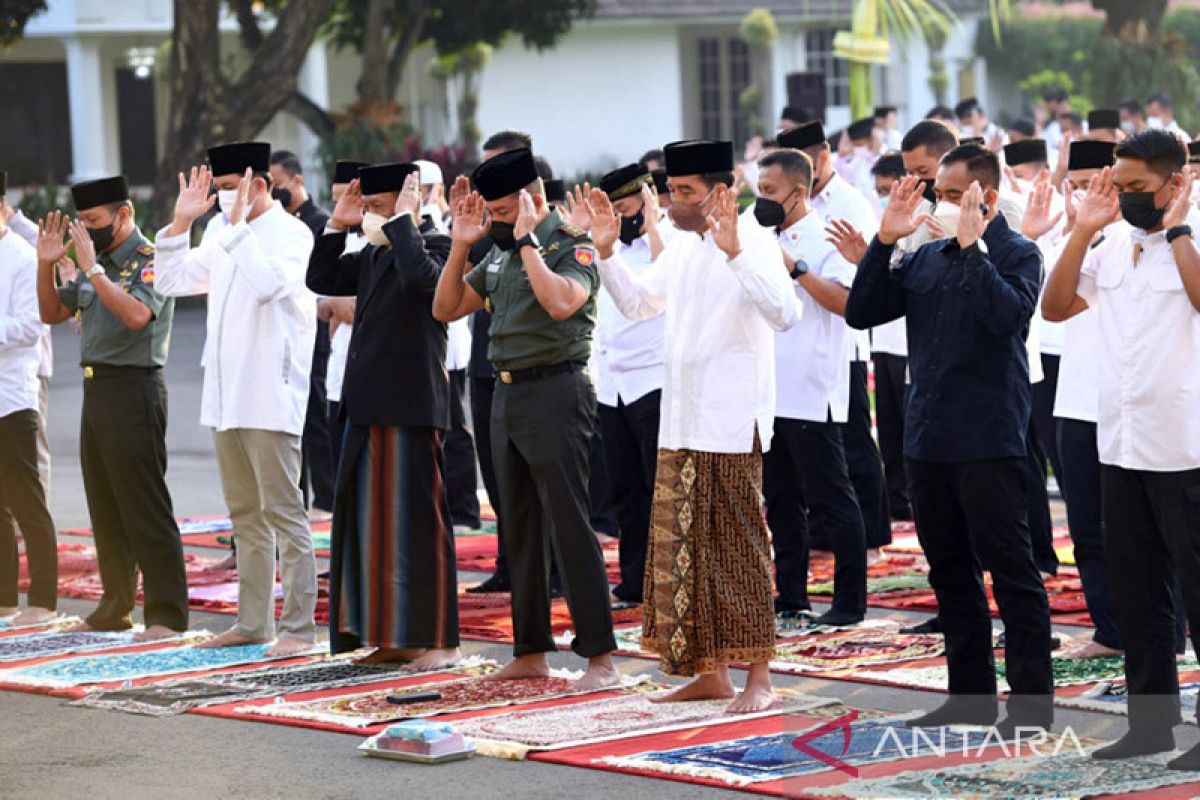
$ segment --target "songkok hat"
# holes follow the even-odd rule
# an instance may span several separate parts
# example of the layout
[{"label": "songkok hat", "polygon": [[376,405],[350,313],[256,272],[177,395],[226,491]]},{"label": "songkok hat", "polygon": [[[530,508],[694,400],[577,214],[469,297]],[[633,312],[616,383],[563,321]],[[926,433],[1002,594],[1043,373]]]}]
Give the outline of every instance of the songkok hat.
[{"label": "songkok hat", "polygon": [[1114,160],[1115,143],[1092,140],[1080,140],[1071,142],[1069,149],[1068,164],[1068,170],[1103,168],[1112,165]]},{"label": "songkok hat", "polygon": [[874,118],[883,118],[889,115],[889,114],[897,112],[897,107],[890,105],[885,105],[881,106],[876,106],[874,110]]},{"label": "songkok hat", "polygon": [[420,173],[420,184],[438,184],[443,183],[443,176],[441,168],[432,161],[424,160],[417,160],[412,162],[418,166]]},{"label": "songkok hat", "polygon": [[551,179],[543,182],[546,199],[548,203],[561,203],[565,202],[566,194],[566,190],[564,181],[560,179]]},{"label": "songkok hat", "polygon": [[336,161],[332,183],[335,184],[347,184],[358,177],[360,168],[369,166],[368,162],[353,161],[345,160]]},{"label": "songkok hat", "polygon": [[651,173],[656,192],[660,195],[669,194],[668,176],[664,169],[655,169]]},{"label": "songkok hat", "polygon": [[1120,127],[1120,118],[1119,111],[1115,109],[1094,109],[1088,113],[1087,122],[1089,129],[1116,129]]},{"label": "songkok hat", "polygon": [[361,194],[366,195],[382,194],[402,191],[406,176],[420,170],[416,164],[405,162],[396,162],[375,165],[363,166],[358,172]]},{"label": "songkok hat", "polygon": [[874,117],[868,117],[852,122],[847,129],[848,134],[851,140],[861,140],[871,138],[874,125]]},{"label": "songkok hat", "polygon": [[1188,142],[1189,163],[1200,163],[1200,139],[1189,143]]},{"label": "songkok hat", "polygon": [[962,145],[972,145],[985,146],[985,139],[980,136],[973,136],[971,137],[967,137],[960,139],[959,144]]},{"label": "songkok hat", "polygon": [[1022,134],[1027,137],[1034,137],[1036,133],[1034,122],[1027,118],[1019,118],[1006,127],[1008,130]]},{"label": "songkok hat", "polygon": [[665,167],[668,175],[673,177],[728,172],[732,172],[734,168],[734,150],[732,141],[698,140],[682,140],[664,146]]},{"label": "songkok hat", "polygon": [[485,200],[496,200],[516,193],[535,182],[539,178],[532,152],[529,148],[519,148],[501,153],[479,165],[472,174],[472,180],[477,190]]},{"label": "songkok hat", "polygon": [[220,145],[208,148],[207,153],[213,175],[217,177],[234,174],[242,175],[248,167],[256,173],[269,171],[271,148],[270,143],[253,141],[251,142],[240,142]]},{"label": "songkok hat", "polygon": [[599,188],[606,193],[611,201],[616,201],[640,193],[643,185],[653,181],[649,171],[635,162],[609,172],[602,177],[599,182]]},{"label": "songkok hat", "polygon": [[798,123],[803,123],[809,121],[809,116],[801,107],[789,105],[784,107],[779,118]]},{"label": "songkok hat", "polygon": [[3,170],[0,170],[0,197],[4,197],[7,192],[7,172]]},{"label": "songkok hat", "polygon": [[1047,163],[1048,159],[1046,142],[1042,139],[1034,139],[1023,140],[1005,145],[1003,149],[1006,162],[1010,167],[1028,163]]},{"label": "songkok hat", "polygon": [[129,199],[129,191],[127,182],[124,176],[115,176],[73,184],[71,188],[72,196],[76,210],[81,211],[112,203],[121,202]]},{"label": "songkok hat", "polygon": [[794,129],[778,134],[777,139],[780,147],[802,150],[822,144],[827,140],[822,123],[818,121],[814,121],[802,125]]}]

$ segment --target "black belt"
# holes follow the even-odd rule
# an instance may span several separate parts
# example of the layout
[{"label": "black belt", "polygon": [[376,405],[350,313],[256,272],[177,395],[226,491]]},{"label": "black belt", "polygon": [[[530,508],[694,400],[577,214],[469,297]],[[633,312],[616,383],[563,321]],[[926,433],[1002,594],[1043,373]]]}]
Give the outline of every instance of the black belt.
[{"label": "black belt", "polygon": [[497,376],[499,381],[506,384],[519,383],[551,377],[564,374],[582,371],[586,368],[586,362],[571,361],[550,365],[536,366],[518,370],[504,371],[498,371]]},{"label": "black belt", "polygon": [[161,367],[142,367],[95,364],[83,366],[84,379],[110,378],[115,377],[127,377],[139,375],[150,375],[161,371]]}]

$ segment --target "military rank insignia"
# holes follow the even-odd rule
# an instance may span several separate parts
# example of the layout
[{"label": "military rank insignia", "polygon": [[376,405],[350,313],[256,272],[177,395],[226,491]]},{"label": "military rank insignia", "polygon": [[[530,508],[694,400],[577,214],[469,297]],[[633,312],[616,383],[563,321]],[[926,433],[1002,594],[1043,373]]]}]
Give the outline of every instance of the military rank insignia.
[{"label": "military rank insignia", "polygon": [[152,266],[149,264],[142,268],[140,275],[142,282],[146,284],[152,285],[154,281],[155,272]]},{"label": "military rank insignia", "polygon": [[582,266],[590,266],[594,263],[595,254],[594,250],[591,246],[579,245],[574,247],[574,256],[577,262]]}]

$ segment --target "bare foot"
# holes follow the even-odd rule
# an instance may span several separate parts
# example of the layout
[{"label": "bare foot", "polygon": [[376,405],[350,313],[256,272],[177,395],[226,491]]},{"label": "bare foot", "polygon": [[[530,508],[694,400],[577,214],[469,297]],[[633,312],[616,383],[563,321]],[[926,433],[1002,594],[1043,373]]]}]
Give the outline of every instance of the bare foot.
[{"label": "bare foot", "polygon": [[20,609],[14,606],[15,607],[0,607],[0,618],[10,617],[17,615]]},{"label": "bare foot", "polygon": [[57,617],[57,612],[44,608],[31,606],[20,613],[12,620],[11,625],[16,626],[35,625],[45,623],[51,621]]},{"label": "bare foot", "polygon": [[1119,657],[1124,655],[1123,651],[1105,646],[1093,640],[1071,649],[1065,653],[1060,657],[1070,659],[1085,659],[1109,657]]},{"label": "bare foot", "polygon": [[237,566],[237,560],[236,555],[232,554],[224,559],[208,568],[209,572],[232,570],[236,570]]},{"label": "bare foot", "polygon": [[64,631],[62,632],[73,633],[91,632],[94,630],[91,625],[84,620],[61,629]]},{"label": "bare foot", "polygon": [[484,677],[493,680],[506,679],[529,679],[549,676],[549,667],[544,653],[534,653],[516,657],[499,670]]},{"label": "bare foot", "polygon": [[236,646],[248,644],[259,644],[266,643],[265,641],[251,638],[232,628],[198,644],[194,646],[201,649],[207,649]]},{"label": "bare foot", "polygon": [[736,714],[757,712],[766,710],[781,702],[779,696],[774,693],[769,685],[765,686],[759,685],[748,685],[726,709],[728,713]]},{"label": "bare foot", "polygon": [[403,670],[409,672],[425,672],[453,666],[461,660],[461,654],[458,648],[446,648],[436,649],[430,648],[404,666]]},{"label": "bare foot", "polygon": [[179,636],[180,632],[161,625],[153,625],[139,633],[134,635],[134,640],[138,642],[148,642],[161,640]]},{"label": "bare foot", "polygon": [[313,508],[308,511],[308,519],[311,524],[321,524],[329,522],[332,520],[332,512],[321,509]]},{"label": "bare foot", "polygon": [[278,658],[298,655],[310,652],[314,647],[314,641],[290,635],[285,635],[278,637],[275,643],[265,654],[268,658]]},{"label": "bare foot", "polygon": [[584,676],[574,682],[575,690],[581,692],[592,692],[617,686],[621,684],[621,675],[616,669],[609,654],[590,658],[588,669]]},{"label": "bare foot", "polygon": [[729,677],[727,670],[714,673],[706,673],[699,676],[687,684],[672,691],[649,696],[651,702],[677,702],[712,699],[732,699],[737,695],[736,690]]},{"label": "bare foot", "polygon": [[872,548],[867,550],[867,565],[870,566],[885,560],[889,557],[879,548]]},{"label": "bare foot", "polygon": [[376,648],[373,652],[353,660],[355,664],[364,665],[378,665],[385,664],[406,663],[411,661],[423,654],[424,650],[420,648]]}]

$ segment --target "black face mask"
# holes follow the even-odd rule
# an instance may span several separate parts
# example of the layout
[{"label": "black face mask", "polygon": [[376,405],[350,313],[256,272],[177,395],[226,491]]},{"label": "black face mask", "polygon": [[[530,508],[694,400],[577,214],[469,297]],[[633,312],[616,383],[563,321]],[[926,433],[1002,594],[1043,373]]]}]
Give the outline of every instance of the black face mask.
[{"label": "black face mask", "polygon": [[494,242],[501,250],[510,251],[516,247],[516,242],[513,223],[493,221],[490,227],[489,234]]},{"label": "black face mask", "polygon": [[293,198],[290,190],[285,188],[277,188],[272,190],[271,194],[272,198],[279,201],[285,210],[289,209],[292,203]]},{"label": "black face mask", "polygon": [[934,185],[932,181],[925,181],[923,184],[922,194],[925,199],[936,205],[937,201],[937,197],[934,189]]},{"label": "black face mask", "polygon": [[1158,208],[1155,204],[1155,192],[1123,192],[1119,194],[1120,209],[1123,217],[1130,225],[1147,231],[1158,226],[1161,222],[1165,214],[1166,208]]},{"label": "black face mask", "polygon": [[645,222],[644,211],[644,205],[635,215],[627,217],[621,217],[620,224],[619,238],[622,243],[626,245],[630,245],[641,236],[641,230]]},{"label": "black face mask", "polygon": [[101,228],[87,228],[88,233],[98,253],[106,252],[113,244],[115,237],[115,228],[116,220]]}]

